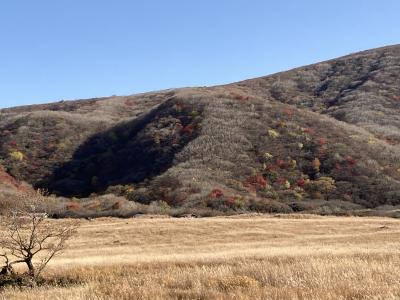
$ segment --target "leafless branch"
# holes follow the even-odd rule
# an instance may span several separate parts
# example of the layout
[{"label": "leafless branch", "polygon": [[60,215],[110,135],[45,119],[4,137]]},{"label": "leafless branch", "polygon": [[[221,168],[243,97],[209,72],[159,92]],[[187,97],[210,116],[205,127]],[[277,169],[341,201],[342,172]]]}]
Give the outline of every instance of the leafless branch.
[{"label": "leafless branch", "polygon": [[[4,261],[5,265],[1,269],[2,274],[7,273],[14,274],[13,264],[25,263],[32,278],[37,278],[52,258],[53,258],[63,250],[66,242],[76,231],[78,225],[77,222],[57,223],[49,220],[45,211],[40,211],[40,206],[45,197],[38,193],[36,196],[22,196],[21,204],[17,209],[11,210],[9,214],[1,218],[0,222],[3,232],[0,238],[0,247],[3,251],[0,256]],[[35,258],[40,253],[43,257],[35,263]]]}]

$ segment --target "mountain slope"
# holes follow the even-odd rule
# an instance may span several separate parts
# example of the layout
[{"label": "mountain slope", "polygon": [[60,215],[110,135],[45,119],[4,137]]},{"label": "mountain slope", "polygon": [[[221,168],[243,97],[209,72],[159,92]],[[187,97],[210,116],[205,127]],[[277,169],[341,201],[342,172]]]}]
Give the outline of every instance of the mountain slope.
[{"label": "mountain slope", "polygon": [[400,46],[390,46],[358,53],[341,58],[261,78],[246,81],[236,84],[247,92],[255,93],[262,97],[266,97],[302,108],[307,108],[345,122],[357,125],[366,129],[379,138],[398,144],[400,140],[400,134],[398,130],[400,122],[399,112],[400,108]]},{"label": "mountain slope", "polygon": [[227,211],[291,211],[308,210],[332,212],[400,204],[400,46],[392,46],[367,51],[269,76],[217,87],[177,89],[131,96],[73,101],[0,110],[0,162],[9,174],[36,187],[43,187],[60,196],[86,197],[93,193],[115,192],[141,204],[162,200],[173,206],[191,208],[205,208]]}]

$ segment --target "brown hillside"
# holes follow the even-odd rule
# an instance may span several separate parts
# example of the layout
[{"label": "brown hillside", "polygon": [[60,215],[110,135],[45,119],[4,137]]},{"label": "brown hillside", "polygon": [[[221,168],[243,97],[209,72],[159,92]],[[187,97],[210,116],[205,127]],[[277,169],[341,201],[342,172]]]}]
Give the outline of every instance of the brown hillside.
[{"label": "brown hillside", "polygon": [[400,46],[391,46],[367,51],[269,76],[218,87],[177,89],[131,96],[72,101],[0,110],[0,162],[9,174],[36,187],[43,187],[60,196],[86,197],[93,193],[115,192],[133,201],[148,204],[159,199],[172,206],[195,210],[199,208],[230,212],[238,211],[285,212],[306,210],[324,213],[335,213],[400,204]]}]

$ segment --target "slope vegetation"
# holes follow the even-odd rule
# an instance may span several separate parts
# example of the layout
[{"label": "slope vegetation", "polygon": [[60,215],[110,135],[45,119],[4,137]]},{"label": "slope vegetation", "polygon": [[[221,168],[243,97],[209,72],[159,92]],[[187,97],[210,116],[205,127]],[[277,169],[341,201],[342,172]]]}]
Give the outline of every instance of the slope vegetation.
[{"label": "slope vegetation", "polygon": [[367,51],[269,76],[217,87],[177,89],[131,96],[61,102],[45,105],[22,107],[0,110],[0,163],[10,175],[35,187],[45,188],[58,196],[71,197],[86,197],[97,194],[113,193],[133,201],[145,204],[160,201],[171,206],[194,210],[199,208],[225,212],[244,211],[274,212],[311,211],[322,213],[335,213],[397,206],[400,202],[400,46],[391,46]]}]

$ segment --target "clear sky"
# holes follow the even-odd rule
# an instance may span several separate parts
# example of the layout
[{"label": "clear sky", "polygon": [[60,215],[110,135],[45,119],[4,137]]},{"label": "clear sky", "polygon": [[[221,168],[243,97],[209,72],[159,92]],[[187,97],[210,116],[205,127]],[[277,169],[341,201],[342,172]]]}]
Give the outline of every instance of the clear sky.
[{"label": "clear sky", "polygon": [[177,87],[221,84],[264,75],[370,48],[400,43],[400,0],[337,0],[333,1],[313,0],[203,0],[199,1],[177,0],[0,0],[0,107],[101,96],[120,95]]}]

